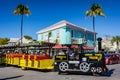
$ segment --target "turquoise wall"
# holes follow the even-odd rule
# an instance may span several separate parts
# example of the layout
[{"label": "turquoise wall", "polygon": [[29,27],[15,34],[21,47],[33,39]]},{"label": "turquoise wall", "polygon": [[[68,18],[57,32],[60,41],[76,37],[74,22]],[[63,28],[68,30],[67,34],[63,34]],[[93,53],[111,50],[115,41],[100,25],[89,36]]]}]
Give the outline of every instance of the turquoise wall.
[{"label": "turquoise wall", "polygon": [[66,44],[71,44],[71,32],[70,34],[71,30],[71,29],[66,27],[66,36],[65,34],[66,38]]},{"label": "turquoise wall", "polygon": [[74,38],[77,39],[78,39],[78,35],[79,33],[78,32],[80,31],[74,30]]},{"label": "turquoise wall", "polygon": [[85,36],[84,32],[80,32],[81,36],[81,38],[84,38],[84,34]]},{"label": "turquoise wall", "polygon": [[67,37],[66,32],[66,27],[64,27],[60,29],[60,44],[66,44],[66,35]]},{"label": "turquoise wall", "polygon": [[52,32],[52,40],[54,40],[58,37],[57,36],[56,32],[58,31],[54,30],[50,32]]},{"label": "turquoise wall", "polygon": [[87,38],[87,45],[92,46],[93,46],[93,34],[89,33],[88,32],[86,36]]},{"label": "turquoise wall", "polygon": [[42,40],[42,36],[41,38],[42,34],[38,34],[38,40]]},{"label": "turquoise wall", "polygon": [[[82,38],[80,39],[84,40],[84,36],[85,36],[84,32],[77,30],[73,30],[73,38],[71,38],[71,32],[72,29],[67,27],[64,27],[50,31],[51,32],[52,32],[51,40],[52,42],[56,41],[57,38],[59,40],[59,44],[71,44],[71,40],[72,41],[71,39],[72,39],[77,41],[77,44],[81,44],[81,41],[80,43],[78,39]],[[86,45],[93,46],[93,34],[89,33],[86,33],[86,37],[87,41]],[[38,41],[41,40],[46,41],[46,36],[47,36],[49,32],[46,32],[44,33],[38,34]]]}]

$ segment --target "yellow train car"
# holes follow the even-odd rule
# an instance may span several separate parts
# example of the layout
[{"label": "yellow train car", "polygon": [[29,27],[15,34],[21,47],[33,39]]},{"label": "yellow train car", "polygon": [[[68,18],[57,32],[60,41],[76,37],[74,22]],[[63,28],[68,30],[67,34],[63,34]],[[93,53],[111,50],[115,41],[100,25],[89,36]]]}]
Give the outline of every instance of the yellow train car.
[{"label": "yellow train car", "polygon": [[22,59],[22,55],[24,54],[20,54],[10,53],[11,54],[6,54],[6,62],[5,60],[6,64],[15,65],[17,66],[20,65],[20,60]]},{"label": "yellow train car", "polygon": [[21,66],[22,69],[32,68],[44,70],[50,70],[54,69],[54,59],[51,59],[49,56],[45,55],[23,55],[23,57],[20,61],[20,65],[18,66]]},{"label": "yellow train car", "polygon": [[53,43],[41,42],[40,43],[36,43],[24,44],[17,45],[5,46],[0,46],[0,51],[2,51],[5,55],[4,59],[3,57],[0,57],[0,62],[1,64],[4,60],[4,64],[5,63],[9,65],[14,65],[19,66],[23,69],[31,68],[44,70],[47,69],[45,70],[50,70],[54,69],[54,58],[53,60],[50,56],[51,48],[54,44]]}]

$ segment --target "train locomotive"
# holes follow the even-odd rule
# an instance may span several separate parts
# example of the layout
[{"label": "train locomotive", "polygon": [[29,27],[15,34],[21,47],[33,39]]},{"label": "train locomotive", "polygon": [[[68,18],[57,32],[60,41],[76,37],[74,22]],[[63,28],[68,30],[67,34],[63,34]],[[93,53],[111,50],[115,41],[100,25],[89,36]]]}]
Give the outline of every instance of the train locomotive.
[{"label": "train locomotive", "polygon": [[[74,44],[70,45],[64,45],[68,47],[66,51],[67,52],[63,52],[65,53],[61,55],[56,55],[55,58],[55,68],[57,68],[58,72],[58,74],[64,73],[75,72],[89,73],[93,73],[100,74],[107,71],[107,66],[106,68],[104,57],[104,53],[101,51],[97,52],[91,51],[86,51],[83,49],[83,45],[81,44]],[[74,49],[70,48],[74,45],[75,46],[77,46],[77,48],[72,48]],[[74,50],[72,51],[74,52],[70,52],[70,49]]]}]

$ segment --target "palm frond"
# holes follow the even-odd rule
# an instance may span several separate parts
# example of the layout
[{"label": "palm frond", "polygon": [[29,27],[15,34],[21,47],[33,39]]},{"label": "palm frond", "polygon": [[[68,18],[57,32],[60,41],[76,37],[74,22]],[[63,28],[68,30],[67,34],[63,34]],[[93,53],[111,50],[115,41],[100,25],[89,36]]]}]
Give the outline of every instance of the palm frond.
[{"label": "palm frond", "polygon": [[101,11],[99,15],[103,17],[106,15],[102,12]]},{"label": "palm frond", "polygon": [[86,14],[86,16],[89,16],[89,11],[87,9]]},{"label": "palm frond", "polygon": [[116,36],[112,38],[111,43],[118,42],[120,42],[120,36]]},{"label": "palm frond", "polygon": [[86,16],[96,16],[97,14],[101,16],[105,16],[105,15],[102,10],[101,6],[98,4],[93,4],[90,9],[91,10],[87,10],[86,12]]},{"label": "palm frond", "polygon": [[25,6],[22,4],[19,5],[15,8],[17,9],[12,12],[15,14],[20,14],[21,15],[26,14],[28,16],[30,14],[30,10],[29,10],[28,6]]},{"label": "palm frond", "polygon": [[87,12],[86,10],[86,16],[94,16],[94,12],[93,14],[92,10],[88,10]]}]

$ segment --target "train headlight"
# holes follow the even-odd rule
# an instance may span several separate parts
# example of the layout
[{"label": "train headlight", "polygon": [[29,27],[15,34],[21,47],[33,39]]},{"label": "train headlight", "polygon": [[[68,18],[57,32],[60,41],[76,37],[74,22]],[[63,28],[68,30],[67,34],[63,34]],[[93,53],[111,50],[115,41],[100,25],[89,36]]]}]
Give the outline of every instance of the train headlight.
[{"label": "train headlight", "polygon": [[57,65],[57,62],[54,62],[54,65]]}]

